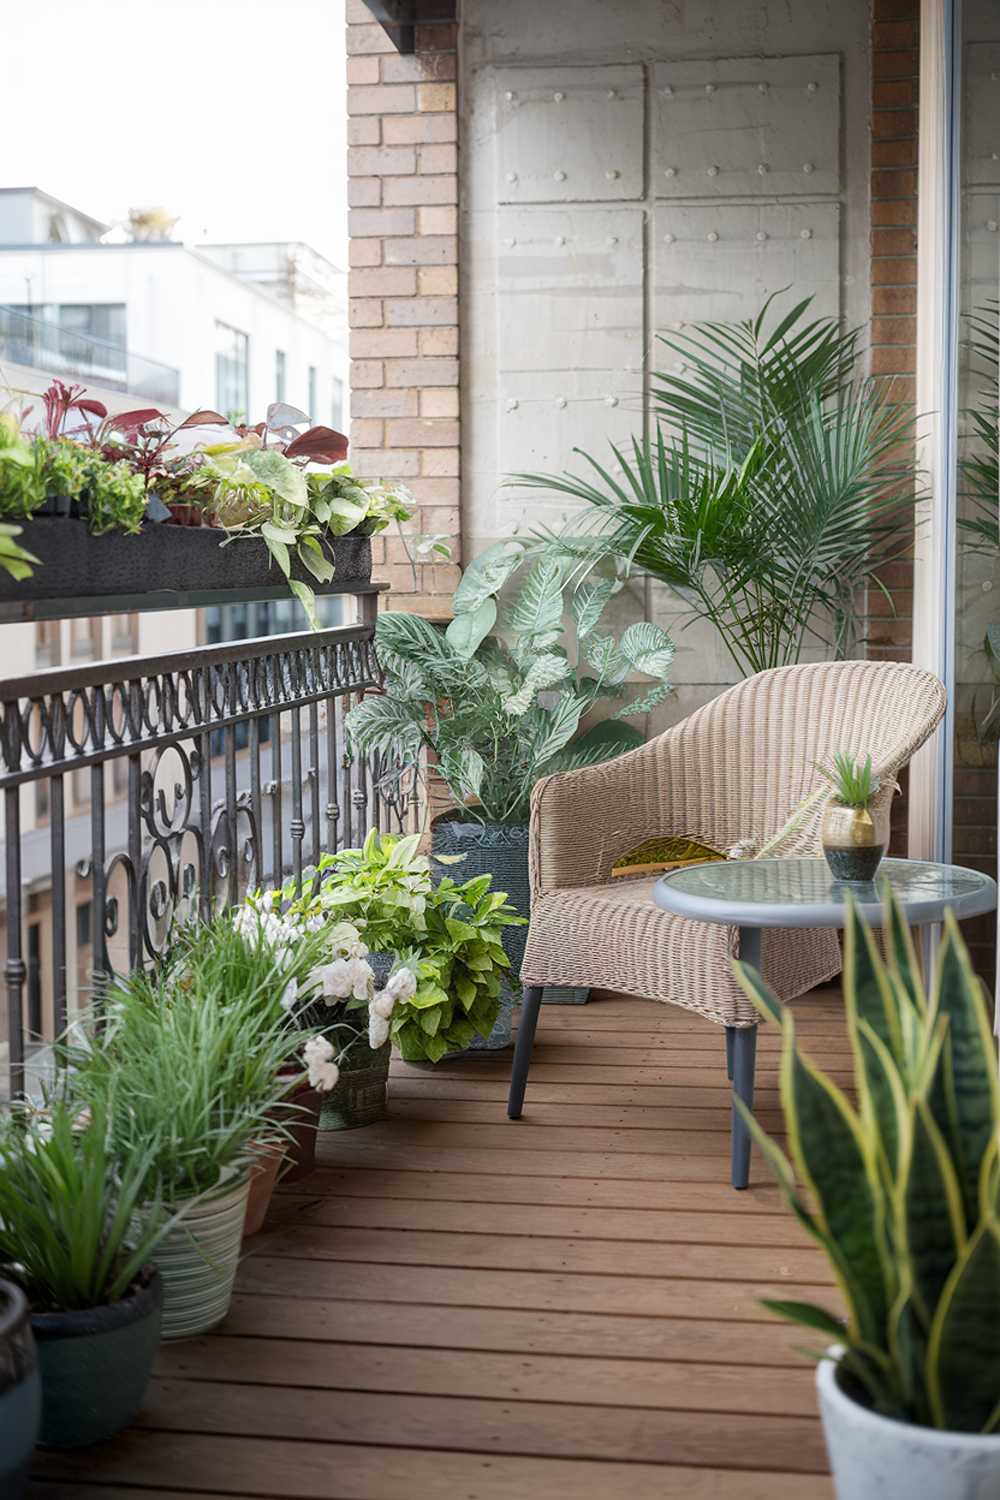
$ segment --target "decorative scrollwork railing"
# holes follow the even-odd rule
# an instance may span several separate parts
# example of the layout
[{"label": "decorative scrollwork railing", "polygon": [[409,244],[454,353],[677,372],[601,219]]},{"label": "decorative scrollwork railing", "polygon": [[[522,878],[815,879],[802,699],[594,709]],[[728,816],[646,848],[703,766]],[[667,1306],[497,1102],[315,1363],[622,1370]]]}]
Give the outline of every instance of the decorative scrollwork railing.
[{"label": "decorative scrollwork railing", "polygon": [[128,658],[36,673],[0,685],[0,789],[3,793],[6,1021],[11,1097],[24,1090],[26,1050],[62,1031],[81,990],[102,988],[111,973],[147,964],[161,951],[176,917],[209,914],[239,899],[247,888],[295,878],[325,850],[351,846],[372,826],[401,830],[415,817],[415,789],[402,784],[388,795],[381,767],[349,756],[343,716],[379,678],[370,622],[313,633],[263,638],[148,658]]}]

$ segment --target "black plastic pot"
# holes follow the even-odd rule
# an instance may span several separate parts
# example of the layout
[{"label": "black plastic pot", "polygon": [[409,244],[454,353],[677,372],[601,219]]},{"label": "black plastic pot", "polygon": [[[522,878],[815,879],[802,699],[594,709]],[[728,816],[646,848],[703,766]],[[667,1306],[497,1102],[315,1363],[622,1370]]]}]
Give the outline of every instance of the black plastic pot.
[{"label": "black plastic pot", "polygon": [[154,1266],[146,1266],[127,1295],[114,1304],[76,1311],[34,1314],[31,1321],[37,1346],[42,1383],[42,1421],[39,1441],[44,1447],[67,1448],[87,1446],[112,1436],[133,1421],[145,1394],[160,1336],[164,1284]]},{"label": "black plastic pot", "polygon": [[[46,516],[25,522],[17,541],[40,560],[31,577],[17,582],[0,569],[0,600],[66,599],[171,592],[186,594],[209,591],[285,587],[285,580],[260,538],[237,539],[224,546],[225,533],[211,527],[147,524],[136,534],[113,532],[94,537],[83,521]],[[336,576],[330,585],[319,584],[295,564],[292,575],[308,581],[317,595],[371,580],[371,539],[355,534],[331,540]]]},{"label": "black plastic pot", "polygon": [[47,497],[33,515],[42,517],[49,516],[66,518],[70,517],[72,501],[66,496]]},{"label": "black plastic pot", "polygon": [[20,1500],[26,1489],[31,1458],[38,1432],[41,1415],[41,1383],[27,1300],[19,1287],[7,1280],[0,1280],[0,1494],[7,1500]]}]

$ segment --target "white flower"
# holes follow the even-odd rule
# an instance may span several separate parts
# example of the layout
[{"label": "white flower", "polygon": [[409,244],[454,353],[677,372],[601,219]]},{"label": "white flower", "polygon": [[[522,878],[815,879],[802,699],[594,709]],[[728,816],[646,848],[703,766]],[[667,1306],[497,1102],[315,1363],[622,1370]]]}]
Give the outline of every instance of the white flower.
[{"label": "white flower", "polygon": [[293,1011],[298,999],[298,980],[293,976],[286,985],[281,997],[280,1002],[281,1008],[287,1012]]},{"label": "white flower", "polygon": [[391,996],[394,1001],[408,1001],[416,994],[417,985],[416,976],[410,968],[402,967],[394,972],[390,977],[384,991]]},{"label": "white flower", "polygon": [[377,1050],[388,1040],[390,1027],[388,1020],[370,1009],[369,1014],[369,1045],[373,1050]]},{"label": "white flower", "polygon": [[330,930],[328,935],[331,948],[346,957],[358,959],[366,957],[369,951],[360,937],[359,931],[354,924],[345,921],[335,924]]},{"label": "white flower", "polygon": [[389,1019],[393,1012],[396,1001],[394,996],[386,990],[375,995],[370,1005],[371,1012],[384,1019]]},{"label": "white flower", "polygon": [[311,1067],[315,1064],[322,1064],[330,1062],[334,1058],[335,1048],[328,1038],[320,1034],[315,1034],[306,1041],[303,1050],[303,1054],[307,1065]]},{"label": "white flower", "polygon": [[319,972],[324,996],[329,1004],[338,999],[354,998],[360,1000],[368,1000],[372,994],[374,979],[371,968],[363,957],[335,958],[331,963],[322,967]]},{"label": "white flower", "polygon": [[339,1077],[339,1068],[335,1062],[314,1064],[309,1070],[309,1081],[311,1086],[321,1092],[330,1092],[337,1084]]}]

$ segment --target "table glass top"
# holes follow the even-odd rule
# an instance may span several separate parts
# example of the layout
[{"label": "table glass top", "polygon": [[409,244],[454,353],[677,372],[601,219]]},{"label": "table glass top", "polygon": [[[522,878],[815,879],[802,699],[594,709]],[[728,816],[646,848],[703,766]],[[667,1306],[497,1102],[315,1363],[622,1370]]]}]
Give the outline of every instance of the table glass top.
[{"label": "table glass top", "polygon": [[886,859],[880,867],[874,883],[849,883],[836,880],[823,858],[716,861],[670,872],[657,884],[657,903],[685,915],[723,918],[731,908],[730,920],[739,922],[742,908],[753,908],[755,915],[748,920],[782,926],[780,912],[787,918],[795,913],[819,915],[832,925],[840,925],[835,918],[842,915],[849,894],[866,914],[880,909],[884,884],[887,880],[905,912],[923,912],[927,921],[933,908],[955,907],[957,916],[991,910],[995,902],[995,883],[987,876],[970,869],[914,860]]}]

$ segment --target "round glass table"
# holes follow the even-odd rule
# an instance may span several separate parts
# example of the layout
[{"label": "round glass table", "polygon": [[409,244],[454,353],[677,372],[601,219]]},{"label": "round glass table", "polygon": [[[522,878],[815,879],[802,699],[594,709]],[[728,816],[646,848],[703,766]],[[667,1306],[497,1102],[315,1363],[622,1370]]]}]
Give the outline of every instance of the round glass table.
[{"label": "round glass table", "polygon": [[[990,877],[968,868],[916,860],[885,859],[872,883],[838,882],[822,858],[776,858],[757,860],[723,860],[685,867],[665,874],[654,886],[654,902],[665,910],[688,919],[738,926],[740,960],[760,968],[761,928],[842,928],[846,922],[848,894],[869,925],[882,925],[882,886],[888,881],[910,926],[938,923],[949,906],[959,920],[990,912],[997,904],[997,885]],[[752,1105],[756,1026],[726,1028],[728,1072],[736,1094]],[[734,1187],[745,1187],[748,1181],[750,1140],[745,1124],[734,1108],[732,1179]]]}]

